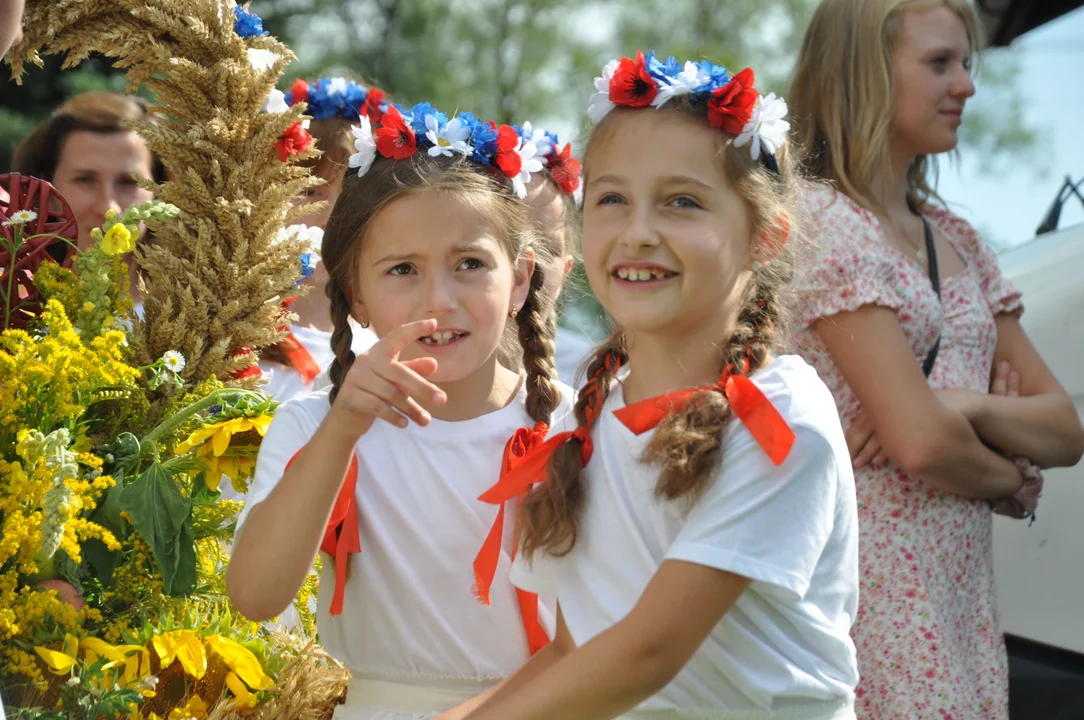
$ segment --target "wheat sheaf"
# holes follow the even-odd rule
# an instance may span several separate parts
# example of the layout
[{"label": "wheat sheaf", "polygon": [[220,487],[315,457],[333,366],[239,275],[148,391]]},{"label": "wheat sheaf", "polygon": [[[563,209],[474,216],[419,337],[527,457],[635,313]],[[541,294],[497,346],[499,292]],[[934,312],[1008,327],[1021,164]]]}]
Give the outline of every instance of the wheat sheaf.
[{"label": "wheat sheaf", "polygon": [[154,119],[132,125],[164,164],[169,178],[163,183],[143,182],[159,199],[181,208],[181,216],[153,225],[154,242],[142,244],[136,253],[145,280],[144,321],[135,323],[132,336],[140,364],[148,364],[168,350],[180,350],[188,361],[183,375],[187,388],[213,376],[229,383],[253,387],[260,383],[257,374],[235,379],[256,363],[256,351],[281,339],[281,299],[296,294],[301,240],[274,241],[280,229],[311,211],[311,207],[294,207],[290,202],[300,191],[320,182],[296,162],[317,155],[313,149],[282,162],[274,144],[290,125],[302,118],[303,104],[277,115],[261,111],[262,105],[294,54],[285,45],[267,34],[242,39],[235,30],[235,3],[230,0],[28,0],[23,41],[8,55],[15,80],[22,82],[27,63],[42,65],[41,54],[63,54],[66,69],[97,52],[126,72],[129,93],[146,87],[156,99]]}]

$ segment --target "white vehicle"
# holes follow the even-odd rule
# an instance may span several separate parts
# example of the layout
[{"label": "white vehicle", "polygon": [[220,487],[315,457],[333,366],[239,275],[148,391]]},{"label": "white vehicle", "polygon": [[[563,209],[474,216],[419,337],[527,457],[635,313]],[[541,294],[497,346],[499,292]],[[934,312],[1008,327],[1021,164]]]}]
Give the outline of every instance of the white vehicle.
[{"label": "white vehicle", "polygon": [[[994,554],[1003,629],[1008,635],[1084,655],[1084,461],[1074,467],[1046,471],[1044,489],[1034,524],[995,516],[994,533]],[[1073,400],[1079,413],[1084,413],[1084,224],[1043,235],[998,257],[1002,271],[1023,293],[1025,310],[1021,322],[1033,343]]]}]

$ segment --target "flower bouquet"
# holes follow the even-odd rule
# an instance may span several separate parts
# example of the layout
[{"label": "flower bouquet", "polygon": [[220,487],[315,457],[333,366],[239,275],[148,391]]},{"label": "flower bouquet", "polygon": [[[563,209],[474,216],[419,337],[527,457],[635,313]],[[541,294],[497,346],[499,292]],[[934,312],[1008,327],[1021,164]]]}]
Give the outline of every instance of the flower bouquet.
[{"label": "flower bouquet", "polygon": [[[258,18],[230,0],[27,0],[24,40],[7,57],[18,80],[27,62],[40,64],[39,51],[64,54],[69,66],[97,52],[125,67],[131,88],[147,87],[166,111],[132,126],[167,168],[169,181],[144,184],[159,200],[109,215],[82,252],[70,244],[77,235],[69,207],[46,182],[2,175],[10,200],[0,204],[0,321],[0,692],[9,718],[328,718],[344,692],[346,672],[313,644],[307,585],[296,605],[304,627],[292,637],[244,619],[229,605],[223,576],[239,504],[222,499],[220,481],[243,490],[274,407],[259,390],[258,351],[284,337],[283,299],[297,295],[299,258],[312,250],[303,233],[281,232],[312,209],[292,206],[292,199],[319,182],[296,162],[316,156],[304,137],[303,103],[280,113],[263,112],[264,102],[293,54],[263,30]],[[128,257],[134,257],[143,273],[139,314],[129,294]],[[145,226],[153,231],[154,242],[135,243]]]}]

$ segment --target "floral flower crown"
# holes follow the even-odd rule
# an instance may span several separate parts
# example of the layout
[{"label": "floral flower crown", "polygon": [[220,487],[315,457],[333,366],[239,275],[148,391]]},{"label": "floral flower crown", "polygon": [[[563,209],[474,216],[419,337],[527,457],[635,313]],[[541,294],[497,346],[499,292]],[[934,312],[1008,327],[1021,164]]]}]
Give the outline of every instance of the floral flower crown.
[{"label": "floral flower crown", "polygon": [[516,195],[523,200],[527,194],[526,187],[533,175],[547,169],[564,194],[573,194],[579,186],[580,164],[571,154],[571,145],[559,149],[557,137],[541,129],[535,129],[527,122],[521,127],[482,121],[469,112],[462,112],[450,118],[424,101],[407,110],[395,105],[389,105],[379,118],[363,115],[353,128],[356,153],[349,158],[349,166],[363,176],[368,172],[378,152],[383,157],[398,160],[408,159],[424,148],[430,157],[460,155],[486,166],[494,166],[511,181]]},{"label": "floral flower crown", "polygon": [[295,81],[290,91],[283,96],[283,101],[288,108],[299,102],[307,102],[309,116],[318,120],[340,117],[349,121],[356,121],[364,115],[379,123],[388,107],[383,90],[375,87],[367,89],[358,83],[341,77],[326,77],[309,84],[300,78]]},{"label": "floral flower crown", "polygon": [[754,73],[749,67],[732,76],[726,68],[705,60],[681,64],[671,56],[660,62],[652,51],[646,57],[641,50],[634,59],[626,58],[609,62],[594,82],[597,93],[591,97],[588,114],[595,123],[600,122],[616,105],[639,108],[651,106],[659,109],[674,98],[686,95],[695,102],[706,102],[708,124],[735,136],[734,145],[739,148],[749,144],[753,160],[759,160],[762,155],[769,170],[778,174],[775,152],[783,145],[790,126],[786,119],[787,103],[773,93],[763,96],[754,88]]}]

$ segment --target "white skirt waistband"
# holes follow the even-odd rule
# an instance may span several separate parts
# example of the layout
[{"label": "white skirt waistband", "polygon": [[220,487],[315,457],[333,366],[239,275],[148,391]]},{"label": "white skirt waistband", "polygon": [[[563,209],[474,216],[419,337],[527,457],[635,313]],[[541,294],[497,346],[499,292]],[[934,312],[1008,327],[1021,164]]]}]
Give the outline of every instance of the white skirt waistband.
[{"label": "white skirt waistband", "polygon": [[349,720],[362,711],[379,711],[421,715],[441,713],[473,698],[488,689],[489,685],[481,684],[474,688],[451,689],[365,678],[354,676],[350,681],[344,704],[336,709],[334,720]]},{"label": "white skirt waistband", "polygon": [[814,708],[797,707],[775,712],[762,710],[740,710],[736,711],[711,709],[659,710],[648,710],[634,711],[621,716],[618,720],[856,720],[853,702],[848,700],[841,703],[819,704]]}]

